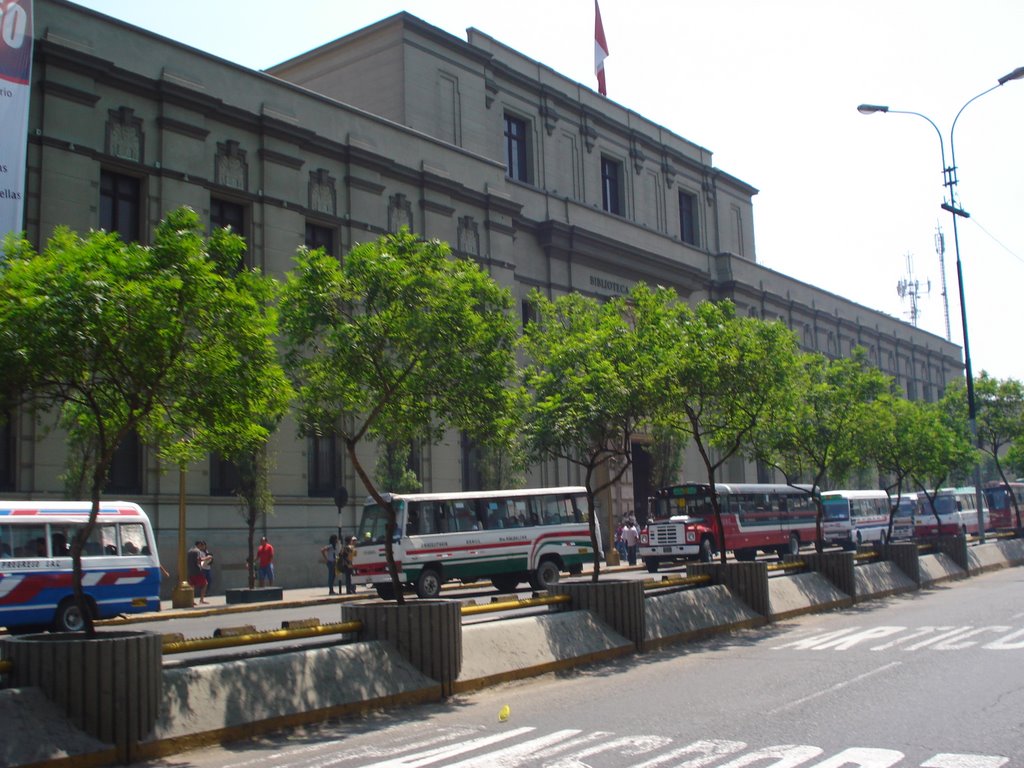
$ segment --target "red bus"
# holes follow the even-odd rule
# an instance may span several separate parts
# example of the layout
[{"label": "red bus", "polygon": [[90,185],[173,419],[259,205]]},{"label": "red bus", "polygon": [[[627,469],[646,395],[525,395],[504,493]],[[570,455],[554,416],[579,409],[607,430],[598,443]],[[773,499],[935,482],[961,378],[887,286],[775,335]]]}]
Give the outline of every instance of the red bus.
[{"label": "red bus", "polygon": [[[808,485],[793,486],[782,484],[718,484],[714,485],[720,502],[726,549],[733,551],[738,560],[753,560],[758,551],[776,552],[781,557],[786,554],[797,554],[801,545],[815,542],[817,513],[812,487]],[[648,525],[641,531],[639,552],[649,572],[655,573],[663,562],[686,559],[712,560],[721,541],[712,505],[710,487],[707,483],[686,483],[658,490],[652,499]]]},{"label": "red bus", "polygon": [[992,482],[985,485],[983,492],[989,509],[990,519],[990,526],[995,529],[1015,529],[1017,525],[1017,516],[1011,496],[1011,491],[1024,517],[1024,481],[1018,481],[1005,484],[1001,482]]}]

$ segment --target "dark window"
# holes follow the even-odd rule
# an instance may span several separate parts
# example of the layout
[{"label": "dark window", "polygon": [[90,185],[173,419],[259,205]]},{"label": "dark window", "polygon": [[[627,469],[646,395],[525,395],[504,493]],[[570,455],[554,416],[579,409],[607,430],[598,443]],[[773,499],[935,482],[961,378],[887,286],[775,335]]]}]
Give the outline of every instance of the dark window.
[{"label": "dark window", "polygon": [[603,209],[610,213],[622,215],[621,196],[621,163],[603,156],[601,162],[602,194]]},{"label": "dark window", "polygon": [[696,196],[684,191],[680,191],[679,196],[680,228],[680,236],[682,241],[689,244],[694,245],[698,245],[697,232],[697,203]]},{"label": "dark window", "polygon": [[114,455],[108,474],[107,483],[104,489],[105,494],[138,494],[142,492],[142,450],[141,443],[136,433],[131,433],[120,443]]},{"label": "dark window", "polygon": [[233,462],[216,453],[212,453],[210,459],[210,496],[233,496],[239,491],[241,484],[241,477],[238,466]]},{"label": "dark window", "polygon": [[14,428],[12,421],[14,413],[0,414],[0,490],[7,491],[15,491],[15,451]]},{"label": "dark window", "polygon": [[323,226],[307,222],[305,226],[305,244],[309,249],[314,250],[321,247],[328,255],[334,255],[334,230],[328,227]]},{"label": "dark window", "polygon": [[528,125],[526,121],[506,114],[504,119],[505,123],[504,131],[506,162],[506,173],[510,178],[524,182],[528,182],[527,129]]},{"label": "dark window", "polygon": [[[230,228],[234,234],[245,237],[245,207],[238,203],[212,198],[210,204],[210,220],[211,230],[221,228]],[[243,264],[237,265],[240,269]]]},{"label": "dark window", "polygon": [[125,242],[135,242],[139,241],[141,204],[140,193],[140,183],[137,178],[104,171],[101,173],[100,190],[100,228],[109,232],[117,232]]},{"label": "dark window", "polygon": [[234,233],[240,235],[245,236],[245,210],[243,205],[228,201],[212,198],[210,206],[211,229],[218,228],[231,227]]},{"label": "dark window", "polygon": [[333,497],[340,483],[340,466],[337,435],[318,436],[314,435],[309,437],[308,450],[308,496],[313,497]]},{"label": "dark window", "polygon": [[523,299],[521,304],[522,314],[522,324],[524,327],[529,323],[538,321],[538,316],[536,307],[530,299]]},{"label": "dark window", "polygon": [[462,476],[463,490],[469,491],[480,490],[484,488],[484,478],[481,466],[481,452],[479,446],[467,435],[463,433],[461,441],[462,467]]}]

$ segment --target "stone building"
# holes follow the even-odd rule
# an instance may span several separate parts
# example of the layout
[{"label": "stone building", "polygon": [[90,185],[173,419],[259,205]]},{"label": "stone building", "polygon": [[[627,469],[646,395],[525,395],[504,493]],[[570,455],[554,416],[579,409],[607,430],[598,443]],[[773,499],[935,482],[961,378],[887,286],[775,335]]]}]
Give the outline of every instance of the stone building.
[{"label": "stone building", "polygon": [[[571,291],[602,297],[626,293],[638,280],[671,287],[689,301],[730,298],[742,314],[783,321],[796,332],[804,348],[840,357],[858,345],[913,398],[935,399],[962,370],[959,347],[908,324],[758,265],[753,234],[753,187],[713,166],[712,153],[471,28],[465,41],[407,14],[399,14],[263,72],[248,69],[60,0],[35,0],[36,35],[29,131],[25,229],[38,247],[59,223],[80,231],[101,226],[146,244],[161,216],[179,205],[193,206],[211,226],[230,225],[247,238],[249,262],[280,278],[299,245],[323,246],[341,259],[353,244],[405,226],[421,236],[449,241],[458,257],[474,259],[522,302],[534,287],[552,296]],[[353,527],[363,490],[332,439],[299,438],[294,421],[286,421],[273,440],[275,514],[264,523],[277,551],[282,586],[319,582],[317,552],[332,530]],[[187,472],[188,538],[205,538],[220,555],[215,582],[227,587],[243,584],[245,534],[228,464],[213,456]],[[27,413],[15,413],[0,433],[0,489],[9,497],[60,498],[66,453],[62,439]],[[122,450],[107,493],[141,502],[154,519],[164,560],[175,562],[178,479],[143,445],[132,443]],[[454,433],[439,445],[418,447],[413,460],[426,490],[471,489],[478,480],[472,450]],[[616,513],[639,507],[647,493],[643,447],[635,476],[602,501]],[[580,479],[569,466],[552,464],[532,469],[530,485],[573,484]],[[754,480],[755,469],[737,462],[727,480]],[[340,484],[350,489],[350,503],[339,512],[332,497]]]}]

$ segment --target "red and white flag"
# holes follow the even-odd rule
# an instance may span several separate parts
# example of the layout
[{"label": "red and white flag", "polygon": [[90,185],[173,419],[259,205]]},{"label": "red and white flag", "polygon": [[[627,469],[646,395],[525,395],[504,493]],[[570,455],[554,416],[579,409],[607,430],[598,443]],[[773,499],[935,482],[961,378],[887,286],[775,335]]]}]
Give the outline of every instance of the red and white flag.
[{"label": "red and white flag", "polygon": [[601,17],[599,6],[597,0],[595,0],[595,72],[598,82],[598,90],[601,95],[607,96],[607,92],[604,67],[604,60],[609,54]]}]

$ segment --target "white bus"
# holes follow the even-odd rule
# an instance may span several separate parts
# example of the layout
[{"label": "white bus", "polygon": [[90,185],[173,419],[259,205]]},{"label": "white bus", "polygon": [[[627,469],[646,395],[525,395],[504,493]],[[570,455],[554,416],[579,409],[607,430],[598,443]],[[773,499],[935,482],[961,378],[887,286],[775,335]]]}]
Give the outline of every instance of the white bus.
[{"label": "white bus", "polygon": [[822,532],[824,540],[828,543],[839,545],[846,549],[854,549],[862,544],[876,542],[885,543],[888,531],[891,503],[889,496],[885,490],[834,490],[821,493],[823,512]]},{"label": "white bus", "polygon": [[[979,533],[979,520],[975,487],[959,487],[957,488],[942,488],[934,493],[935,499],[934,506],[926,493],[918,493],[915,517],[915,536],[920,537],[927,537],[958,534],[975,535]],[[982,526],[985,531],[989,526],[989,510],[982,494]]]},{"label": "white bus", "polygon": [[[73,597],[71,544],[77,532],[89,520],[91,502],[0,501],[0,625],[14,631],[52,628],[59,631],[77,631],[84,628],[85,621]],[[92,618],[103,619],[126,613],[158,611],[160,606],[161,569],[148,516],[138,505],[128,502],[101,502],[99,518],[82,552],[83,588]]]},{"label": "white bus", "polygon": [[[435,598],[446,581],[457,579],[467,583],[487,579],[501,592],[513,592],[524,579],[539,591],[558,581],[562,570],[577,575],[593,557],[584,487],[558,487],[554,488],[441,493],[388,494],[383,497],[396,505],[397,527],[393,548],[400,582],[422,598]],[[353,579],[354,584],[372,584],[382,598],[393,599],[393,586],[387,568],[385,551],[387,512],[370,497],[366,502],[357,533],[357,550]]]}]

